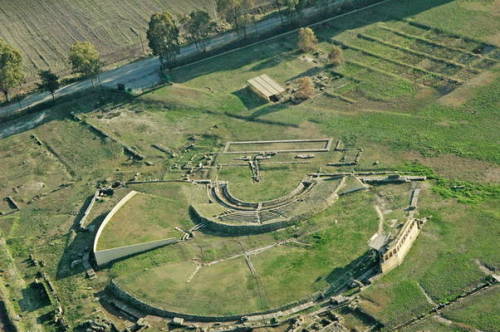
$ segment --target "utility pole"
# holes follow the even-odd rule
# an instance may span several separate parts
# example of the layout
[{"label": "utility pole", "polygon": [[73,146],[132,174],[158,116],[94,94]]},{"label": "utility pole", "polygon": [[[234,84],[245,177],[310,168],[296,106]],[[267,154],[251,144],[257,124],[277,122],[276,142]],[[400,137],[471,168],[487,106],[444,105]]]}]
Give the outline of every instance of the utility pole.
[{"label": "utility pole", "polygon": [[130,27],[130,29],[139,39],[141,44],[143,55],[146,54],[143,42],[142,37],[138,31],[132,27]]}]

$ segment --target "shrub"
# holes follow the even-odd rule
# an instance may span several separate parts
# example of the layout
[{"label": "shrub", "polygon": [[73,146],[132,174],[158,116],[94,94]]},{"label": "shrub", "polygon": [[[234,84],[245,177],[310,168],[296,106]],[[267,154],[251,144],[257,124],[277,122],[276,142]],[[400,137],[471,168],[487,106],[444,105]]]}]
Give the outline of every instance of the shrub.
[{"label": "shrub", "polygon": [[310,77],[303,77],[298,80],[299,86],[297,91],[294,96],[298,99],[305,100],[311,98],[314,94],[314,86],[312,81]]},{"label": "shrub", "polygon": [[300,28],[298,32],[299,36],[298,41],[298,46],[302,51],[306,52],[313,51],[316,47],[316,45],[318,41],[313,30],[311,28],[305,27],[307,28]]},{"label": "shrub", "polygon": [[330,65],[336,66],[340,65],[345,62],[344,61],[343,53],[342,49],[336,46],[334,46],[332,50],[329,52],[328,57],[328,61]]}]

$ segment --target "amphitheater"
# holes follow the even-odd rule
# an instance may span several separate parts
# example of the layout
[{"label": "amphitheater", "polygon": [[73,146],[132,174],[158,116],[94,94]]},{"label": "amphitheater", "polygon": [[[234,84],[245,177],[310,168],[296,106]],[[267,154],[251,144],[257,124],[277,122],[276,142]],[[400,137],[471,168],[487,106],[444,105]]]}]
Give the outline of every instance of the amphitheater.
[{"label": "amphitheater", "polygon": [[[255,142],[231,142],[206,165],[198,170],[209,169],[202,177],[195,178],[196,170],[190,169],[191,178],[177,181],[145,181],[140,188],[131,183],[123,187],[124,194],[97,229],[93,245],[93,262],[99,271],[110,274],[108,293],[117,303],[126,303],[145,313],[165,317],[180,317],[193,321],[233,321],[284,316],[303,310],[352,287],[353,281],[361,284],[380,272],[385,272],[400,265],[425,221],[417,218],[416,203],[425,177],[401,175],[392,171],[360,171],[342,168],[329,172],[320,171],[327,165],[344,156],[347,149],[342,147],[339,141],[333,150],[332,139],[315,139]],[[371,197],[384,186],[394,189],[408,205],[400,214],[403,218],[391,229],[380,214],[377,220]],[[270,173],[278,168],[277,179],[288,182],[287,173],[293,168],[294,176],[302,172],[302,179],[287,193],[268,200],[266,195],[254,195],[255,200],[237,197],[245,192],[240,188],[260,186],[265,192]],[[173,186],[174,197],[162,197],[148,192],[148,186]],[[369,210],[366,219],[338,221],[342,214],[349,214],[349,209]],[[152,200],[158,200],[158,207],[166,209],[167,220],[150,208]],[[245,180],[230,173],[246,168],[248,176]]]}]

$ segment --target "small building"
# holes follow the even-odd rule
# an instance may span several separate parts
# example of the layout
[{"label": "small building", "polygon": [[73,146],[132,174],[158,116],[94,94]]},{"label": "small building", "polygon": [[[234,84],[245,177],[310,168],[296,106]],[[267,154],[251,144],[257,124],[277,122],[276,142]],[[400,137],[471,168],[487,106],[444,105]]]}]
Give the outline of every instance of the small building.
[{"label": "small building", "polygon": [[369,247],[374,250],[378,252],[382,252],[383,251],[385,246],[389,241],[389,236],[385,234],[379,233],[375,233],[370,239],[368,243]]},{"label": "small building", "polygon": [[285,89],[267,75],[263,74],[253,78],[247,81],[249,88],[255,93],[266,100],[275,102],[279,100],[285,91]]},{"label": "small building", "polygon": [[179,317],[174,317],[172,321],[172,324],[176,326],[183,326],[184,324],[184,319]]}]

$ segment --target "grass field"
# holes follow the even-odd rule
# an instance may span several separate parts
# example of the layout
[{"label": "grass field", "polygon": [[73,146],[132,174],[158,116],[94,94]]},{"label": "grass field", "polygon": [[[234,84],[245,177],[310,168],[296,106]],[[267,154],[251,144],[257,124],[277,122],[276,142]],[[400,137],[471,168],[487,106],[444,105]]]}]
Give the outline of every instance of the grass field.
[{"label": "grass field", "polygon": [[434,331],[469,331],[475,328],[485,331],[493,331],[497,330],[498,324],[498,307],[499,303],[498,296],[498,287],[494,287],[487,291],[466,300],[445,310],[441,315],[432,317],[424,320],[404,330],[407,331],[421,331],[426,329]]},{"label": "grass field", "polygon": [[500,318],[498,314],[500,303],[499,297],[500,293],[499,287],[496,287],[483,294],[467,299],[467,301],[446,311],[443,316],[453,321],[461,323],[470,326],[474,326],[486,331],[494,331],[500,324]]},{"label": "grass field", "polygon": [[[35,195],[55,189],[58,185],[68,182],[70,178],[63,167],[44,147],[36,145],[28,133],[14,137],[10,137],[0,142],[2,161],[0,165],[1,170],[0,175],[1,182],[0,189],[4,197],[10,194],[21,202],[30,200]],[[2,210],[8,209],[7,203],[2,202]],[[19,188],[18,193],[12,192],[13,188]],[[19,154],[24,154],[25,158],[19,159]]]},{"label": "grass field", "polygon": [[[21,211],[0,218],[0,229],[22,278],[32,281],[38,269],[25,263],[30,253],[42,260],[58,291],[66,318],[75,325],[95,316],[101,305],[93,299],[113,277],[130,292],[162,306],[180,311],[230,313],[259,310],[294,301],[342,280],[349,264],[366,251],[368,238],[377,230],[379,222],[374,204],[381,204],[386,211],[384,227],[390,227],[392,219],[402,219],[401,209],[408,204],[407,186],[381,186],[369,191],[343,197],[326,211],[292,229],[246,237],[220,237],[202,232],[193,240],[163,248],[116,263],[92,281],[83,278],[83,269],[70,266],[92,242],[92,232],[70,233],[76,217],[97,185],[118,181],[184,178],[188,169],[206,161],[210,154],[221,151],[227,141],[288,139],[326,137],[341,139],[347,148],[363,148],[359,169],[400,169],[430,176],[419,201],[419,215],[431,217],[402,265],[379,279],[360,294],[360,306],[377,321],[389,327],[425,312],[435,304],[449,301],[486,279],[483,265],[498,271],[498,206],[500,178],[499,119],[499,78],[498,1],[461,0],[391,1],[375,10],[350,15],[314,29],[320,39],[318,56],[297,51],[295,37],[282,38],[171,71],[172,84],[133,99],[103,90],[59,102],[56,106],[14,121],[0,124],[0,132],[25,125],[23,132],[0,140],[0,199],[10,195],[20,203]],[[276,198],[292,191],[307,172],[351,171],[354,167],[329,167],[326,162],[339,161],[343,153],[317,154],[310,164],[298,165],[262,164],[262,183],[253,183],[249,166],[210,167],[189,175],[193,178],[216,178],[229,181],[231,193],[243,200],[256,201]],[[465,325],[485,331],[498,324],[494,317],[497,292],[476,295],[441,314],[448,321],[429,319],[407,330],[461,331]],[[299,104],[264,104],[244,89],[247,79],[265,73],[284,86],[303,76],[324,77],[325,90],[317,86],[317,97]],[[172,196],[187,202],[169,183],[129,185],[159,201],[141,202],[140,207],[170,206]],[[281,245],[249,257],[254,273],[243,256],[201,268],[188,283],[198,263],[204,264],[292,238],[312,246]],[[119,189],[115,195],[96,205],[88,223],[95,228],[121,196]],[[322,58],[334,43],[343,44],[346,63],[334,68],[324,66]],[[87,122],[114,137],[116,141],[105,139],[68,114],[73,110]],[[125,144],[144,154],[146,163],[132,160],[123,152]],[[155,208],[144,225],[153,220],[168,221],[167,212]],[[215,163],[238,163],[232,157],[218,155]],[[37,309],[23,314],[36,320],[45,310]],[[129,240],[145,231],[139,227],[123,238]],[[21,289],[7,290],[12,298],[20,300]],[[191,222],[184,213],[174,213],[175,220]],[[41,114],[46,118],[32,129],[28,126]],[[2,200],[0,211],[9,213],[12,209]],[[158,150],[153,144],[169,148],[170,154]],[[206,279],[223,281],[217,285],[205,284]],[[293,284],[293,292],[282,291]],[[42,140],[39,146],[32,134]]]},{"label": "grass field", "polygon": [[[293,238],[293,242],[276,246],[256,254],[247,254],[255,271],[255,275],[245,261],[244,256],[232,257],[291,238],[289,231],[251,236],[214,238],[207,235],[197,235],[194,240],[176,245],[167,247],[115,264],[110,270],[111,276],[116,276],[119,284],[125,289],[135,295],[157,305],[182,312],[205,315],[238,314],[266,310],[305,298],[316,292],[340,285],[345,281],[349,269],[344,269],[350,262],[366,252],[365,242],[376,230],[377,224],[375,211],[365,208],[370,202],[369,195],[359,194],[342,199],[334,206],[308,221]],[[192,276],[196,267],[195,262],[216,263],[201,267],[199,271]],[[333,216],[338,220],[338,224],[330,222]],[[143,266],[144,270],[136,271],[137,266]],[[236,297],[246,301],[233,301]],[[146,289],[143,284],[153,285]]]},{"label": "grass field", "polygon": [[161,196],[142,193],[135,196],[120,209],[117,212],[111,219],[105,228],[98,242],[98,250],[108,249],[123,246],[152,241],[170,238],[180,238],[182,234],[175,227],[187,230],[193,227],[189,214],[189,207],[192,202],[206,200],[205,191],[190,184],[172,184],[161,191]]},{"label": "grass field", "polygon": [[[448,200],[443,200],[435,195],[423,195],[420,202],[427,207],[420,213],[432,216],[432,222],[427,226],[407,259],[407,263],[383,277],[378,283],[363,295],[367,300],[363,305],[365,309],[380,319],[384,323],[388,325],[396,324],[432,307],[426,300],[424,292],[436,303],[449,301],[485,279],[485,275],[474,260],[479,260],[497,268],[500,263],[494,253],[493,248],[496,236],[492,232],[495,228],[495,220],[498,216],[498,211],[495,207],[493,201],[474,206],[455,205]],[[412,298],[412,300],[399,302],[402,298]],[[452,242],[458,250],[454,250],[449,246]],[[480,222],[471,222],[471,220],[480,220]]]}]

